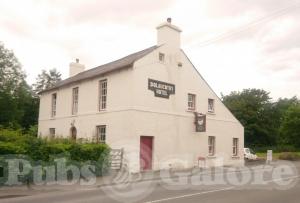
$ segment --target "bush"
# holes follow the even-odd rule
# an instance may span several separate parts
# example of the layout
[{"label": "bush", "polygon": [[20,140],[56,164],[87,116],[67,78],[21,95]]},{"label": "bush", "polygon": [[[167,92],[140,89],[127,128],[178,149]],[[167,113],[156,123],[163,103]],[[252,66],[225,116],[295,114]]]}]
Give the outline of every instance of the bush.
[{"label": "bush", "polygon": [[[98,177],[107,173],[110,167],[110,148],[106,144],[86,143],[81,144],[68,139],[64,139],[60,138],[54,139],[49,140],[26,134],[22,134],[21,130],[0,129],[0,163],[1,161],[1,155],[5,155],[2,158],[6,155],[16,155],[22,157],[28,157],[25,159],[30,161],[33,165],[40,165],[44,166],[51,165],[55,164],[54,159],[59,158],[66,158],[66,163],[81,166],[86,163],[94,165],[96,168],[95,172]],[[32,180],[32,176],[28,175],[22,179],[23,181]],[[1,182],[3,182],[3,178]]]},{"label": "bush", "polygon": [[283,152],[279,154],[278,158],[282,160],[286,160],[293,161],[300,160],[300,155],[294,152]]}]

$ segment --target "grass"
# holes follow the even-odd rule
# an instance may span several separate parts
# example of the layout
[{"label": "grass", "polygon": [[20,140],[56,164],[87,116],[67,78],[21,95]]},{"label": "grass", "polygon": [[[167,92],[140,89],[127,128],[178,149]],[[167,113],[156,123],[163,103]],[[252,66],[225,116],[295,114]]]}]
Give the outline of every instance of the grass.
[{"label": "grass", "polygon": [[[279,157],[282,157],[283,153],[287,153],[286,152],[282,152],[278,153],[279,152],[274,153],[273,151],[273,160],[277,160],[281,158]],[[260,158],[266,159],[267,155],[266,151],[265,153],[256,153],[256,155]],[[300,157],[300,152],[288,152],[296,156]]]}]

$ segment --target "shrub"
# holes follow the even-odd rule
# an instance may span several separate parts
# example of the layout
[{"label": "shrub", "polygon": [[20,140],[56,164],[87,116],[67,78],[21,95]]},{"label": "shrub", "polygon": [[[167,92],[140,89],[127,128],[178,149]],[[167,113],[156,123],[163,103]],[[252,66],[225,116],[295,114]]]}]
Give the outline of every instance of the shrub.
[{"label": "shrub", "polygon": [[[0,162],[1,160],[1,155],[22,155],[34,165],[36,164],[44,166],[55,164],[54,159],[59,158],[66,158],[66,163],[81,166],[86,163],[93,164],[96,168],[96,175],[100,176],[108,172],[110,165],[110,161],[109,157],[110,149],[106,144],[86,143],[77,143],[71,140],[67,139],[60,138],[54,139],[49,140],[26,134],[22,134],[22,131],[18,130],[4,129],[0,129]],[[33,178],[29,175],[22,180],[26,181]]]}]

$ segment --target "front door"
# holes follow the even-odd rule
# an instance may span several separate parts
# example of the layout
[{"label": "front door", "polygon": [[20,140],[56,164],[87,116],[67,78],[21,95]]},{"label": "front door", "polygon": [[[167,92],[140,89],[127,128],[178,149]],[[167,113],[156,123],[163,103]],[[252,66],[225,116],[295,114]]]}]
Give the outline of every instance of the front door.
[{"label": "front door", "polygon": [[152,157],[153,141],[153,137],[149,136],[141,136],[140,139],[140,166],[141,170],[151,170],[152,168]]}]

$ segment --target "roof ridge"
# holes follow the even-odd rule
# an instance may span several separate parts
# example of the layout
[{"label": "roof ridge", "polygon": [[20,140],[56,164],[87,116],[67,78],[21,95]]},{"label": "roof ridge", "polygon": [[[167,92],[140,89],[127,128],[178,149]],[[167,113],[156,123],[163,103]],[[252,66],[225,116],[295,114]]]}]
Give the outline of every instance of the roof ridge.
[{"label": "roof ridge", "polygon": [[154,50],[160,46],[155,45],[137,52],[135,52],[126,56],[111,62],[107,63],[101,65],[87,70],[79,73],[71,77],[65,79],[56,83],[53,87],[47,89],[40,92],[38,94],[42,93],[67,85],[80,81],[96,77],[106,73],[128,67],[133,65],[134,62],[146,55]]}]

